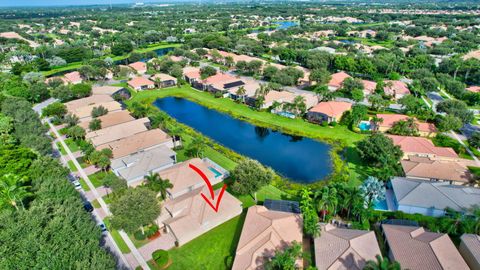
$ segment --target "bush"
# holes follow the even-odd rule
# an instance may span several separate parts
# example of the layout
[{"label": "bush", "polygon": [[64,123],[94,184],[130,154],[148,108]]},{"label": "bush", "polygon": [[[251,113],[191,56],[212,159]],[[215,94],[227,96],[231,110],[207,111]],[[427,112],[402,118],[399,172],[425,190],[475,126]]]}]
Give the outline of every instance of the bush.
[{"label": "bush", "polygon": [[157,233],[159,229],[158,225],[154,224],[155,225],[151,225],[145,232],[145,235],[147,238],[151,237]]},{"label": "bush", "polygon": [[136,230],[138,231],[134,232],[134,238],[137,240],[141,241],[146,239],[146,234],[143,234],[141,230]]},{"label": "bush", "polygon": [[326,127],[328,126],[328,122],[326,121],[322,121],[321,124],[321,126]]},{"label": "bush", "polygon": [[168,251],[160,249],[153,252],[152,255],[153,260],[156,262],[159,267],[163,267],[164,266],[168,263],[169,259],[169,255]]},{"label": "bush", "polygon": [[442,134],[439,134],[433,138],[432,141],[433,142],[435,146],[442,147],[449,147],[453,148],[456,153],[459,154],[463,154],[465,151],[464,147],[456,140],[452,138]]}]

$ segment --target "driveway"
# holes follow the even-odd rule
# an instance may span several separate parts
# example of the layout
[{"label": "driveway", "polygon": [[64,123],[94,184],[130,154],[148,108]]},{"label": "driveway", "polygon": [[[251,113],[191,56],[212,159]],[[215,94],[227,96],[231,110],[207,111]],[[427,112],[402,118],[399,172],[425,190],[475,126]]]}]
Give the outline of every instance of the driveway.
[{"label": "driveway", "polygon": [[33,105],[33,109],[37,114],[41,115],[43,108],[44,108],[53,103],[59,100],[54,98],[50,98],[46,100],[34,106]]}]

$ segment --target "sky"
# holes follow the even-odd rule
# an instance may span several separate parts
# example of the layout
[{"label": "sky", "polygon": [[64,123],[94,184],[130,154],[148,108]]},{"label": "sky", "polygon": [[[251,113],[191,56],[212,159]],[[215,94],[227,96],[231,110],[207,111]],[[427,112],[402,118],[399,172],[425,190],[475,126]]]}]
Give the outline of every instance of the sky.
[{"label": "sky", "polygon": [[[48,6],[71,5],[81,5],[104,4],[110,4],[110,2],[113,4],[123,4],[128,3],[132,4],[136,2],[142,2],[146,3],[153,2],[163,2],[160,0],[0,0],[0,7],[26,6]],[[172,0],[168,2],[173,2]]]}]

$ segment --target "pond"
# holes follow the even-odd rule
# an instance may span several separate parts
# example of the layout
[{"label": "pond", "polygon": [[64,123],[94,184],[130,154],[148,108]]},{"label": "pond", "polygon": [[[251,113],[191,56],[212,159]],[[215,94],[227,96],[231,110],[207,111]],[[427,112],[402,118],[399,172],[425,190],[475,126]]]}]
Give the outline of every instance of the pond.
[{"label": "pond", "polygon": [[157,107],[167,113],[178,121],[191,127],[220,144],[238,153],[259,161],[263,164],[270,167],[283,176],[295,182],[302,183],[312,183],[323,179],[332,172],[332,166],[329,152],[331,148],[328,144],[307,138],[288,135],[271,129],[259,127],[217,111],[202,106],[194,102],[180,98],[169,97],[156,100],[153,104]]},{"label": "pond", "polygon": [[275,29],[278,30],[286,29],[291,27],[298,26],[298,23],[294,21],[278,21],[273,23],[278,25],[279,26]]},{"label": "pond", "polygon": [[[174,50],[174,47],[165,47],[167,48],[162,48],[152,51],[155,52],[157,56],[162,56],[168,53],[169,52]],[[117,65],[122,64],[120,65],[125,65],[129,64],[128,58],[126,58],[124,59],[115,61],[114,63]],[[146,62],[152,58],[143,58],[139,61],[144,62]]]}]

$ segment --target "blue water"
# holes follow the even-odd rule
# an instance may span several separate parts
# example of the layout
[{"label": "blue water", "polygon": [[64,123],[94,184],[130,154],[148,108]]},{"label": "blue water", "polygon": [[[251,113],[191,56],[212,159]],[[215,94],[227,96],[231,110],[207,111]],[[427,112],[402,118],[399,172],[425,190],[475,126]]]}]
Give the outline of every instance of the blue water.
[{"label": "blue water", "polygon": [[214,173],[215,177],[216,178],[217,178],[223,174],[217,170],[216,169],[212,167],[208,167],[209,170]]},{"label": "blue water", "polygon": [[374,209],[377,210],[386,211],[390,210],[388,208],[387,201],[385,200],[381,200],[383,201],[379,201],[374,204]]},{"label": "blue water", "polygon": [[299,25],[297,24],[299,23],[292,21],[277,21],[279,22],[274,22],[274,24],[278,24],[279,25],[276,29],[278,30],[285,29]]},{"label": "blue water", "polygon": [[323,179],[332,172],[332,166],[329,153],[330,145],[312,139],[289,135],[266,128],[258,127],[244,121],[239,120],[227,115],[182,98],[167,97],[162,99],[158,99],[154,102],[155,106],[164,111],[179,121],[193,128],[221,144],[241,154],[257,160],[263,164],[270,167],[283,176],[299,183],[311,183]]},{"label": "blue water", "polygon": [[359,129],[363,131],[367,131],[371,129],[371,124],[368,122],[362,121],[361,123],[360,121],[359,128]]}]

